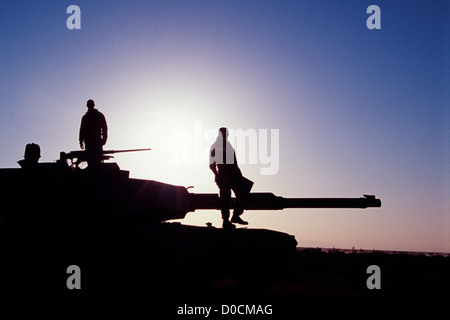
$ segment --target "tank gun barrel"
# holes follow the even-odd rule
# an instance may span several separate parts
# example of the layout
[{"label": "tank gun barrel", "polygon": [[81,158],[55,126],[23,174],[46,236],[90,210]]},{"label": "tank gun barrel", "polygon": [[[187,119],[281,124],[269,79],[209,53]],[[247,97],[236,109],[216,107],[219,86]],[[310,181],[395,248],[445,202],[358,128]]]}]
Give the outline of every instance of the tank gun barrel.
[{"label": "tank gun barrel", "polygon": [[364,195],[363,197],[357,198],[281,198],[284,203],[284,208],[359,208],[363,209],[371,207],[381,207],[381,200],[374,197],[374,195]]},{"label": "tank gun barrel", "polygon": [[[280,210],[290,208],[356,208],[381,207],[381,201],[373,195],[365,195],[359,198],[285,198],[280,196],[276,196],[272,193],[250,193],[246,201],[245,208],[247,210]],[[191,211],[213,209],[220,210],[220,200],[217,194],[192,194],[193,198],[193,207]],[[235,199],[233,197],[230,204],[230,208],[234,208]]]}]

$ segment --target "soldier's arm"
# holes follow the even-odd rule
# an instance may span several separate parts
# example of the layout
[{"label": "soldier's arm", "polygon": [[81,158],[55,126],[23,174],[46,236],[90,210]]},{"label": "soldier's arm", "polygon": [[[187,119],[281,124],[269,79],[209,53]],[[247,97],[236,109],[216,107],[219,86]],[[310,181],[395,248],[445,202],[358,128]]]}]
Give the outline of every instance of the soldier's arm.
[{"label": "soldier's arm", "polygon": [[215,159],[215,149],[212,149],[210,153],[210,164],[209,166],[211,170],[212,170],[215,175],[217,175],[218,174],[216,166],[216,163],[214,159]]},{"label": "soldier's arm", "polygon": [[107,140],[108,134],[108,129],[106,120],[104,116],[103,117],[102,132],[103,140],[103,144],[105,144]]},{"label": "soldier's arm", "polygon": [[79,132],[79,140],[80,148],[83,149],[84,149],[84,124],[83,117],[82,119]]}]

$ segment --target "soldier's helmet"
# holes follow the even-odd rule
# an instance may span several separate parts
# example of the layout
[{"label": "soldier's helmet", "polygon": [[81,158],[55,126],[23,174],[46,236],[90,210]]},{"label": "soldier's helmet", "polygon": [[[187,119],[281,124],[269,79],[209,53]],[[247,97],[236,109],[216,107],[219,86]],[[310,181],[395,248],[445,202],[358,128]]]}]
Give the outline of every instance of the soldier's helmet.
[{"label": "soldier's helmet", "polygon": [[41,157],[40,152],[40,146],[37,144],[33,143],[29,143],[28,145],[27,143],[25,150],[24,159],[28,162],[33,163],[37,163],[40,157]]}]

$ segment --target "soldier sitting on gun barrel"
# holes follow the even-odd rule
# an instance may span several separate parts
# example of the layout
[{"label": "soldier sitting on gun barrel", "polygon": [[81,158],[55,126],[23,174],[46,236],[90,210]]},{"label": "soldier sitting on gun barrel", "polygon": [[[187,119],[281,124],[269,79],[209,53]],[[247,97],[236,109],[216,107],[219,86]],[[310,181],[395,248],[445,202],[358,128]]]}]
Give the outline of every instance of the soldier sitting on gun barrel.
[{"label": "soldier sitting on gun barrel", "polygon": [[[240,217],[244,211],[245,200],[250,192],[253,182],[245,178],[242,174],[237,162],[235,152],[228,139],[229,133],[227,128],[221,127],[218,136],[210,150],[210,168],[213,172],[215,176],[215,182],[219,188],[221,212],[222,216],[224,229],[232,229],[236,227],[233,223],[245,225],[249,224]],[[229,219],[230,211],[231,190],[235,192],[236,197],[233,215],[230,223]]]}]

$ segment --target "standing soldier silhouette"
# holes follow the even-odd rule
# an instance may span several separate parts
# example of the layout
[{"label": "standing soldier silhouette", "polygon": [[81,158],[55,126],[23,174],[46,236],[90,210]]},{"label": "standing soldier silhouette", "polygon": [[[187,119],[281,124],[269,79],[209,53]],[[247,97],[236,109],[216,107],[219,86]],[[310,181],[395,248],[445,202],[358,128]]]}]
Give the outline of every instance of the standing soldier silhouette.
[{"label": "standing soldier silhouette", "polygon": [[[210,152],[210,168],[213,172],[215,176],[215,181],[219,189],[220,203],[224,229],[232,229],[236,227],[233,223],[246,225],[249,224],[240,217],[244,211],[245,200],[252,187],[253,182],[243,177],[240,169],[238,166],[234,149],[228,140],[228,129],[222,126],[219,130],[218,137],[211,147]],[[230,210],[231,190],[233,190],[236,197],[233,215],[230,222],[229,220]]]},{"label": "standing soldier silhouette", "polygon": [[88,161],[88,164],[95,164],[100,163],[101,156],[100,152],[103,151],[103,147],[107,140],[107,125],[106,120],[103,114],[96,109],[94,101],[90,99],[86,103],[88,110],[82,118],[79,134],[79,141],[81,149],[85,149],[89,154],[90,161]]}]

